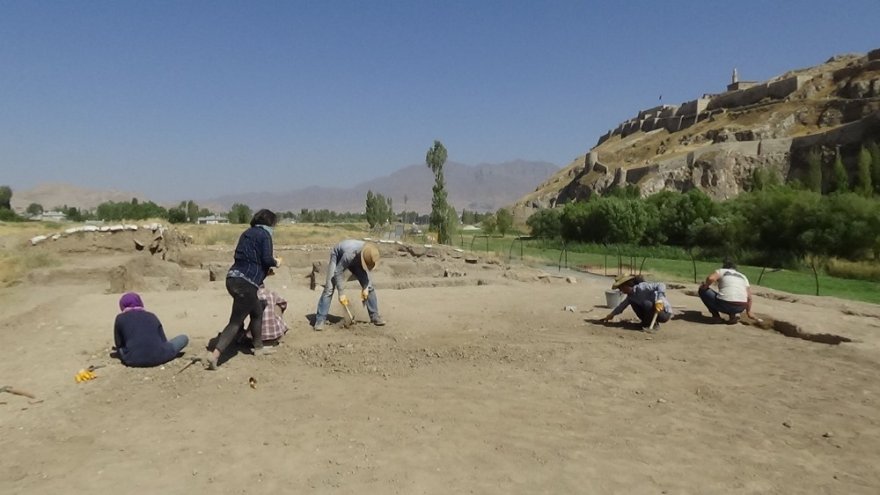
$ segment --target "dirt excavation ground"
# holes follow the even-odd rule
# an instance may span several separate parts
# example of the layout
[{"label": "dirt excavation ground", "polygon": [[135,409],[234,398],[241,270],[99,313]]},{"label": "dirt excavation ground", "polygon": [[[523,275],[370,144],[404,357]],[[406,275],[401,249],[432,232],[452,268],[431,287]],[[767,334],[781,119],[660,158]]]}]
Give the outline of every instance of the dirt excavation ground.
[{"label": "dirt excavation ground", "polygon": [[[292,329],[274,355],[256,358],[241,349],[213,372],[186,366],[185,357],[154,369],[127,369],[109,357],[118,298],[123,290],[137,290],[171,336],[186,332],[192,340],[185,356],[199,355],[228,319],[231,302],[221,279],[231,259],[231,246],[195,247],[178,238],[154,254],[134,250],[132,240],[149,232],[83,233],[23,249],[46,250],[62,264],[36,271],[21,284],[0,290],[0,384],[32,392],[35,399],[0,392],[0,493],[164,493],[519,494],[598,493],[677,494],[736,493],[880,494],[880,307],[835,299],[791,296],[756,287],[755,310],[765,325],[709,325],[691,284],[668,291],[678,316],[652,336],[622,324],[595,323],[607,310],[604,292],[610,280],[586,274],[535,268],[455,251],[414,245],[381,244],[382,262],[374,274],[385,328],[360,323],[346,330],[338,318],[324,333],[313,332],[308,324],[319,294],[308,287],[313,261],[326,261],[329,245],[276,246],[286,265],[268,283],[291,303],[285,317]],[[73,375],[89,365],[102,365],[95,380],[77,384]],[[827,342],[850,339],[837,345],[785,336],[772,328]],[[357,306],[355,316],[365,321],[365,310]],[[342,308],[335,302],[331,313],[341,317]]]}]

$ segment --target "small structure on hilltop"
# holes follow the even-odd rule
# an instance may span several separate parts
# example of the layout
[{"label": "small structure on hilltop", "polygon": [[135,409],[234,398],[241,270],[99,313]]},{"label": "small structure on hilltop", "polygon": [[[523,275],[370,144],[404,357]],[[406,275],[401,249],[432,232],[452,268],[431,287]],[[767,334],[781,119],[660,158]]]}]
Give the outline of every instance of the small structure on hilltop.
[{"label": "small structure on hilltop", "polygon": [[732,73],[731,84],[727,85],[727,91],[734,91],[746,89],[756,86],[759,83],[756,81],[739,81],[737,70],[738,69],[734,68]]}]

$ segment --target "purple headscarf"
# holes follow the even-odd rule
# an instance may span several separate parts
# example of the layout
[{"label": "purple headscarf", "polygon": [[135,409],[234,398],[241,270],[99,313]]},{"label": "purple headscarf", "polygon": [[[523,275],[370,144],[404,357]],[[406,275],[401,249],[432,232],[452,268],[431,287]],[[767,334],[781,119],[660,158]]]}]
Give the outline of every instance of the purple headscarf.
[{"label": "purple headscarf", "polygon": [[140,297],[137,293],[133,292],[126,293],[120,298],[119,303],[120,310],[123,312],[134,310],[144,310],[144,305]]}]

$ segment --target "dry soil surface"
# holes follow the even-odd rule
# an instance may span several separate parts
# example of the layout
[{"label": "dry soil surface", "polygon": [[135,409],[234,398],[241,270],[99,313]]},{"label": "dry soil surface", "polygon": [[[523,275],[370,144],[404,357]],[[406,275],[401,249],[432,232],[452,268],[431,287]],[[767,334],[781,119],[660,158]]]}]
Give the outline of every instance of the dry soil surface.
[{"label": "dry soil surface", "polygon": [[[34,273],[26,283],[0,291],[0,383],[34,393],[37,399],[0,393],[0,493],[178,493],[492,494],[577,493],[701,494],[708,493],[880,493],[880,307],[827,298],[793,297],[759,288],[754,310],[766,321],[762,325],[710,325],[691,285],[668,291],[679,316],[650,336],[623,322],[600,324],[609,280],[591,275],[543,270],[438,248],[384,244],[375,282],[387,326],[375,327],[363,322],[345,329],[338,317],[325,332],[313,332],[309,325],[319,293],[308,288],[312,262],[325,260],[329,246],[279,246],[286,265],[267,283],[291,303],[285,317],[291,329],[273,356],[255,357],[240,348],[213,373],[196,365],[184,370],[188,356],[200,355],[228,318],[231,305],[222,281],[209,281],[209,270],[230,264],[231,247],[180,247],[166,257],[131,249],[131,234],[117,233],[117,243],[96,242],[94,235],[30,248],[51,250],[63,264]],[[137,289],[171,336],[184,332],[192,339],[185,357],[153,369],[128,369],[109,357],[119,291]],[[90,365],[102,365],[95,380],[77,385],[73,374]],[[836,345],[785,336],[772,328],[827,342],[851,339]],[[356,308],[356,317],[366,321],[364,308]],[[336,302],[331,313],[343,315]]]}]

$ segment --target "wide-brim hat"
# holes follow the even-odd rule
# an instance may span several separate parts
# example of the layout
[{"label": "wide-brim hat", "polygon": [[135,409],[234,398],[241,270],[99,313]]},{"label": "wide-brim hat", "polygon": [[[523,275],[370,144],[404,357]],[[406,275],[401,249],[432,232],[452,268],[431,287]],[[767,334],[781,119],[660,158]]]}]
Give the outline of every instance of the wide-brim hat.
[{"label": "wide-brim hat", "polygon": [[365,270],[370,271],[375,267],[378,261],[380,256],[378,248],[374,244],[368,243],[364,245],[364,246],[361,252],[361,262],[362,266]]},{"label": "wide-brim hat", "polygon": [[621,275],[616,278],[612,286],[612,289],[617,289],[621,286],[626,284],[631,281],[635,279],[635,275],[629,274],[631,275]]}]

